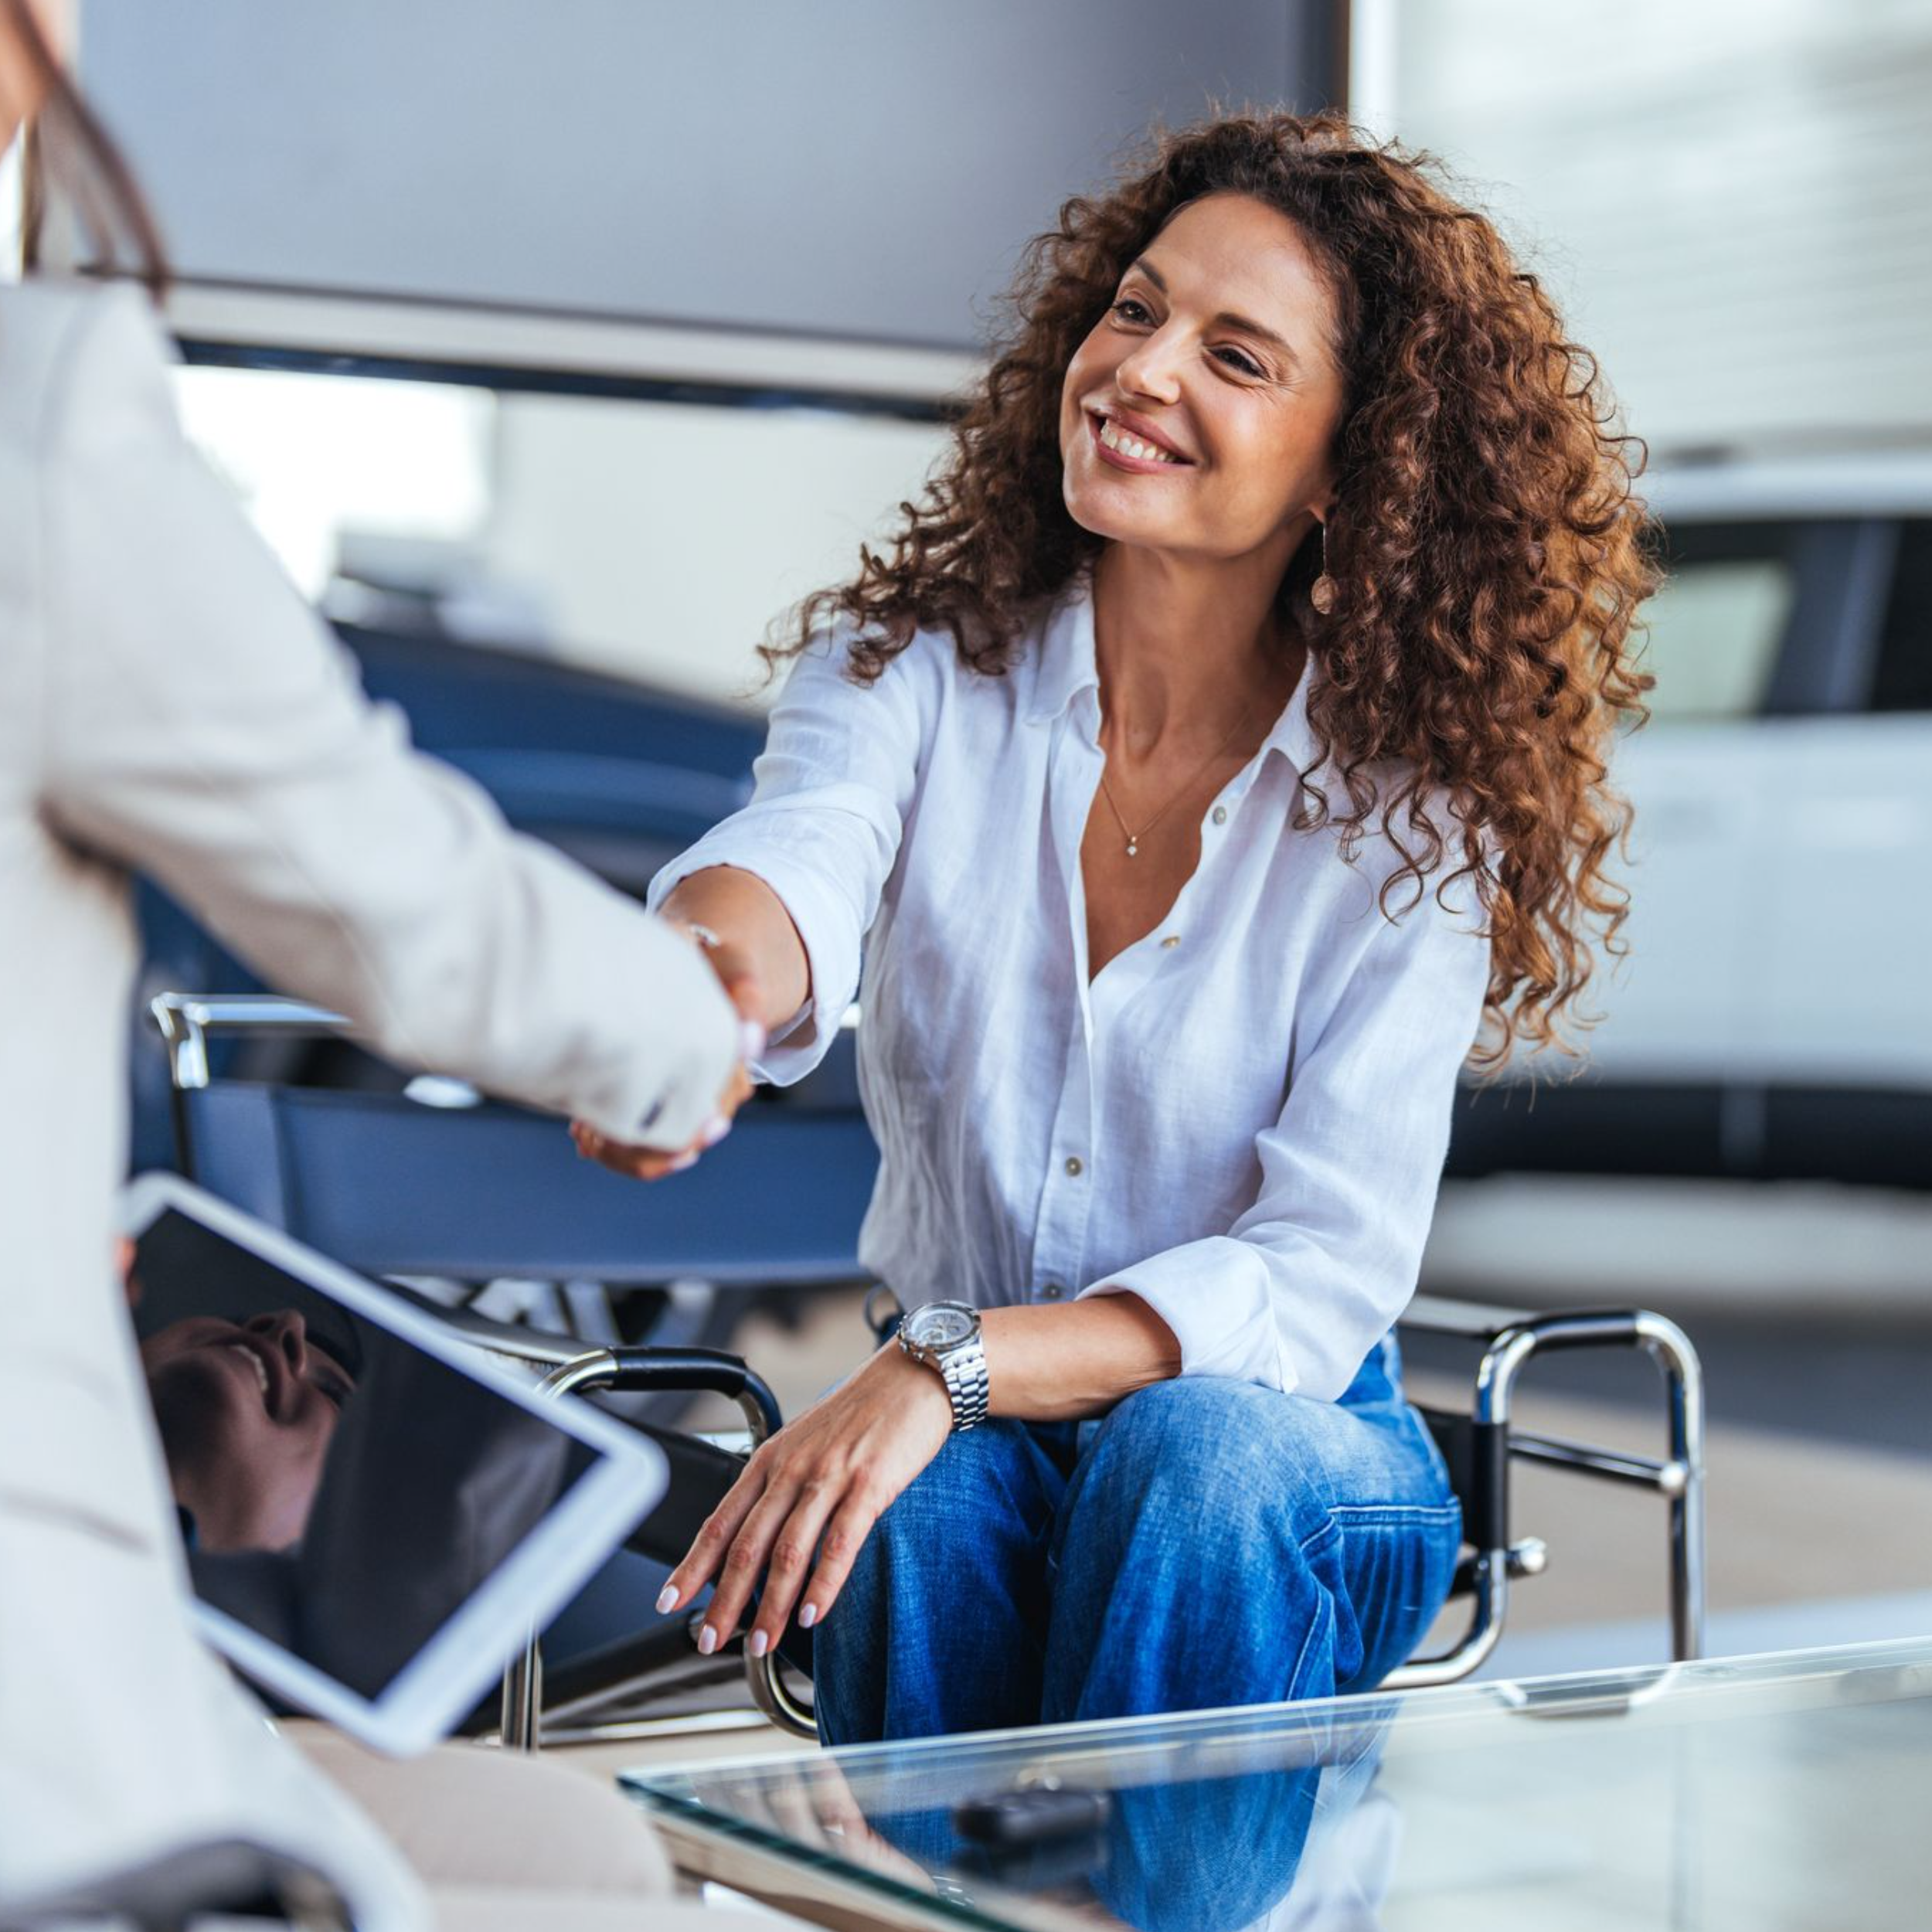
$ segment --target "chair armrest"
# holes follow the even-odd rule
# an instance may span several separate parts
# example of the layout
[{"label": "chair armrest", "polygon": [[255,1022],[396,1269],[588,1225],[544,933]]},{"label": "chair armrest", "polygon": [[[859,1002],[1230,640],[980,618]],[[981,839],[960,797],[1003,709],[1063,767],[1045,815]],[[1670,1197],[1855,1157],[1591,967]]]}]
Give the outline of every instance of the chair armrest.
[{"label": "chair armrest", "polygon": [[1427,1294],[1417,1294],[1398,1318],[1398,1327],[1486,1342],[1507,1330],[1524,1325],[1536,1318],[1532,1311]]},{"label": "chair armrest", "polygon": [[151,1001],[148,1011],[168,1049],[172,1083],[178,1091],[206,1087],[210,1080],[205,1044],[209,1036],[231,1033],[340,1034],[351,1024],[346,1017],[328,1009],[273,995],[195,995],[168,991]]},{"label": "chair armrest", "polygon": [[759,1440],[776,1434],[784,1423],[779,1405],[770,1386],[742,1359],[724,1352],[701,1348],[655,1348],[645,1346],[610,1350],[616,1369],[607,1386],[619,1391],[702,1391],[718,1393],[738,1403],[748,1416],[754,1407],[763,1423]]},{"label": "chair armrest", "polygon": [[1418,1294],[1398,1319],[1398,1325],[1421,1332],[1446,1335],[1492,1347],[1506,1335],[1522,1356],[1543,1350],[1606,1346],[1659,1346],[1677,1355],[1689,1352],[1688,1342],[1675,1324],[1649,1311],[1634,1308],[1566,1308],[1545,1310],[1527,1310]]}]

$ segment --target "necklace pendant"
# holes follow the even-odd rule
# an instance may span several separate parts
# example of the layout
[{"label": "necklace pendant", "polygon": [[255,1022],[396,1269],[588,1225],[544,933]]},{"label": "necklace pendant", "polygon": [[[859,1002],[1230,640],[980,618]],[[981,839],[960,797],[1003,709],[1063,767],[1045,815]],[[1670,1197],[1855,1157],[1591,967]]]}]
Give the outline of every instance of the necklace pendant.
[{"label": "necklace pendant", "polygon": [[1138,843],[1131,840],[1126,847],[1127,855],[1131,857],[1138,855]]}]

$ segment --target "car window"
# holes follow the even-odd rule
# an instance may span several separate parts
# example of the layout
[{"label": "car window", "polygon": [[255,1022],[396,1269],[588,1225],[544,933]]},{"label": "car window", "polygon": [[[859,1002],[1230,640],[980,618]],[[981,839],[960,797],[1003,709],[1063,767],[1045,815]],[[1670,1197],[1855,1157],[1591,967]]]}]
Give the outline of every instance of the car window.
[{"label": "car window", "polygon": [[1666,581],[1641,614],[1648,633],[1641,662],[1657,682],[1648,699],[1656,722],[1747,717],[1762,709],[1789,621],[1796,585],[1794,526],[1767,523],[1730,525],[1675,524],[1655,545]]},{"label": "car window", "polygon": [[1915,519],[1902,524],[1892,592],[1880,639],[1872,700],[1873,709],[1883,711],[1932,711],[1932,520]]}]

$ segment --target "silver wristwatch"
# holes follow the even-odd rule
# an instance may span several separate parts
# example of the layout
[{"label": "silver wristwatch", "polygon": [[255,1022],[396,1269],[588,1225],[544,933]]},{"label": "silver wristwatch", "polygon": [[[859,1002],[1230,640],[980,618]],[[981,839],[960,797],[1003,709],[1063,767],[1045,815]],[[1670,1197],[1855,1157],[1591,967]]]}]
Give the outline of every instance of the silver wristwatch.
[{"label": "silver wristwatch", "polygon": [[897,1332],[900,1346],[908,1356],[937,1372],[944,1384],[952,1406],[955,1432],[971,1429],[986,1418],[989,1397],[989,1383],[979,1312],[968,1304],[939,1300],[912,1309],[902,1318]]}]

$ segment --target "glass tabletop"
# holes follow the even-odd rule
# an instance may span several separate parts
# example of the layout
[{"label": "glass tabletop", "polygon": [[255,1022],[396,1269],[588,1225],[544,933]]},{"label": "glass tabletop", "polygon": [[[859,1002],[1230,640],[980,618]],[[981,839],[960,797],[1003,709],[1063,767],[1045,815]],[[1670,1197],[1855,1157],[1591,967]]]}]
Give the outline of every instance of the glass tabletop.
[{"label": "glass tabletop", "polygon": [[1879,1932],[1932,1924],[1932,1639],[1765,1657],[859,1748],[624,1777],[677,1841],[730,1847],[766,1875],[818,1876],[873,1903],[878,1923],[1039,1930],[1125,1926],[1142,1931],[1461,1932],[1621,1932],[1651,1926],[1676,1932]]}]

